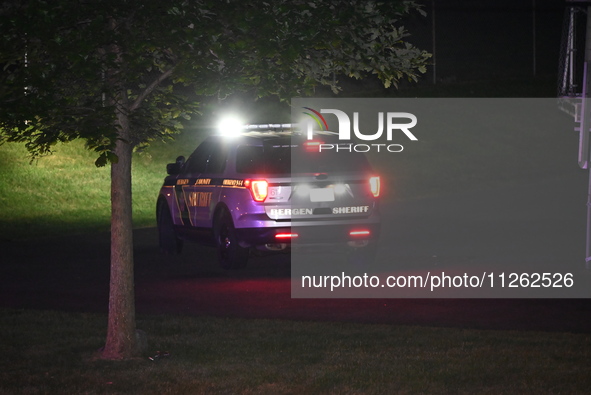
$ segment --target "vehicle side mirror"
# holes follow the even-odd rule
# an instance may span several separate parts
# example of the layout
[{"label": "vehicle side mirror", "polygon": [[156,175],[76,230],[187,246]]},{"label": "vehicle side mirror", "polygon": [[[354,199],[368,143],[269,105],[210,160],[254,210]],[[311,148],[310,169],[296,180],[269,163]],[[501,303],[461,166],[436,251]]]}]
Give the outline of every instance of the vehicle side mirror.
[{"label": "vehicle side mirror", "polygon": [[180,174],[182,166],[184,165],[185,161],[185,157],[183,156],[179,156],[174,163],[168,163],[166,167],[168,176],[169,175],[176,175]]}]

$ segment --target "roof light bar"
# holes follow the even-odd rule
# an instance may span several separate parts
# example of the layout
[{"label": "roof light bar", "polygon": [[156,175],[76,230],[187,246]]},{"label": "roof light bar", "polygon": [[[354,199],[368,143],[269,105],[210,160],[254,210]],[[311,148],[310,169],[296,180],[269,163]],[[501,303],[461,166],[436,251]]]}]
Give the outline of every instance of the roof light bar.
[{"label": "roof light bar", "polygon": [[243,127],[243,121],[239,118],[235,116],[228,116],[221,119],[218,123],[217,128],[220,134],[226,136],[233,136],[238,135],[241,131]]},{"label": "roof light bar", "polygon": [[245,125],[244,124],[243,129],[247,130],[268,129],[290,129],[293,127],[291,123],[289,124],[251,124]]}]

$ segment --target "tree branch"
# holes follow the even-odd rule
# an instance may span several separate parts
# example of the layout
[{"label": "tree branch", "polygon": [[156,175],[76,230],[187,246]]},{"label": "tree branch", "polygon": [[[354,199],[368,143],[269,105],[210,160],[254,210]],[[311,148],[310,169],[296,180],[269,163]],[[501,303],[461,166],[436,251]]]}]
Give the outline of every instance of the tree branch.
[{"label": "tree branch", "polygon": [[129,109],[130,112],[138,108],[146,97],[163,81],[167,79],[173,72],[176,67],[177,66],[173,66],[172,68],[168,70],[163,73],[157,78],[148,86],[144,90],[144,91],[140,93]]}]

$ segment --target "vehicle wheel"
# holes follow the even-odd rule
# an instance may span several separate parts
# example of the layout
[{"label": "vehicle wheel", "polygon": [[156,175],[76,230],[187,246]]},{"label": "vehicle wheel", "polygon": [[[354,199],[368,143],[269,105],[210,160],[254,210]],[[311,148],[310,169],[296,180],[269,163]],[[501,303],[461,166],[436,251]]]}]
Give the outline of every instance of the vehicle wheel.
[{"label": "vehicle wheel", "polygon": [[238,242],[232,219],[228,213],[225,213],[221,215],[216,223],[215,232],[219,263],[222,268],[228,270],[245,268],[249,255],[249,249],[240,246]]},{"label": "vehicle wheel", "polygon": [[377,244],[374,242],[370,242],[367,246],[358,248],[351,248],[348,255],[348,262],[355,267],[363,268],[367,268],[371,266],[374,262],[377,254]]},{"label": "vehicle wheel", "polygon": [[181,253],[183,246],[183,241],[177,237],[173,226],[173,221],[167,204],[164,203],[159,206],[157,219],[159,242],[160,252],[167,254],[177,254]]}]

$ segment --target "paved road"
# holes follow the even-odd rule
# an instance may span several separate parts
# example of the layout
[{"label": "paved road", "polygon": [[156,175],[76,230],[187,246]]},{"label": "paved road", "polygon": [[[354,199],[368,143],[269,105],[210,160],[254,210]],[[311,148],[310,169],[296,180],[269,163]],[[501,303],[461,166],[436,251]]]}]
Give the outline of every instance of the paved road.
[{"label": "paved road", "polygon": [[[591,332],[591,299],[403,299],[382,298],[358,299],[291,299],[290,255],[253,258],[247,271],[226,272],[216,267],[214,249],[189,244],[181,256],[163,256],[158,253],[155,228],[135,230],[136,298],[138,314],[170,313],[238,317],[336,321],[497,329]],[[475,192],[458,196],[396,203],[386,225],[387,245],[395,248],[381,248],[380,259],[395,265],[397,271],[407,271],[431,266],[455,268],[475,263],[518,264],[533,267],[561,264],[573,270],[581,270],[584,257],[586,180],[584,175],[567,179],[553,179],[517,188]],[[106,312],[108,294],[109,234],[52,237],[40,240],[3,242],[0,246],[0,306],[78,311]]]}]

